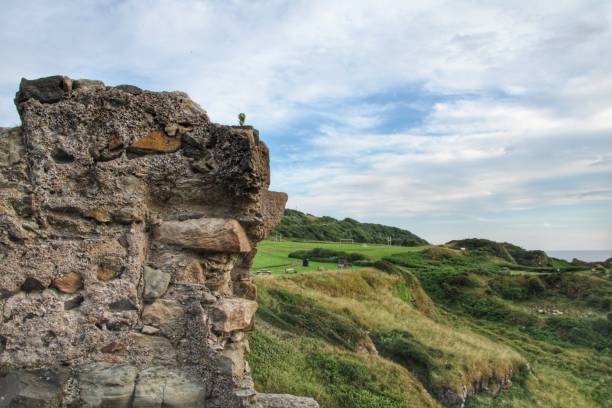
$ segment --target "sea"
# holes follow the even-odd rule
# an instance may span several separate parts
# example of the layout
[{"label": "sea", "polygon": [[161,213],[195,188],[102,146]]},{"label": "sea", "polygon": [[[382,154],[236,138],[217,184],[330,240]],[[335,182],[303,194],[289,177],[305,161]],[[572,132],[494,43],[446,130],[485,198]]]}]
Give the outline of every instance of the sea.
[{"label": "sea", "polygon": [[590,262],[599,262],[604,261],[612,257],[612,250],[548,250],[550,251],[545,251],[549,256],[570,261],[576,258],[583,261]]}]

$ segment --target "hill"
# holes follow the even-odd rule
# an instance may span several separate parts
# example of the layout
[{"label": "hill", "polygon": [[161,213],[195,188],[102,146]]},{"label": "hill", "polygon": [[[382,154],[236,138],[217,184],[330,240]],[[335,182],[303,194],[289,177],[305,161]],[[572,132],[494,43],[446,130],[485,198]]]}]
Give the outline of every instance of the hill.
[{"label": "hill", "polygon": [[400,228],[370,223],[362,223],[349,218],[338,220],[331,217],[318,217],[295,210],[287,209],[281,222],[275,229],[275,233],[281,234],[284,239],[327,241],[337,242],[341,240],[351,239],[355,242],[364,243],[387,244],[390,237],[394,245],[409,246],[426,245],[427,241],[408,231]]},{"label": "hill", "polygon": [[544,272],[581,270],[589,268],[610,268],[612,265],[612,258],[602,262],[586,262],[578,259],[574,259],[570,262],[560,259],[548,256],[545,251],[539,250],[526,250],[518,246],[505,242],[497,242],[485,239],[475,238],[467,238],[469,239],[455,240],[447,242],[444,247],[456,250],[460,250],[472,255],[487,255],[498,258],[498,262],[511,269],[522,269],[526,270]]},{"label": "hill", "polygon": [[255,258],[255,264],[270,263],[272,252],[278,261],[296,252],[327,248],[346,253],[359,254],[371,261],[370,266],[341,270],[333,263],[318,263],[316,269],[296,266],[297,274],[284,274],[282,270],[256,277],[260,304],[257,327],[252,335],[250,361],[257,387],[268,392],[284,392],[315,397],[323,407],[355,408],[378,407],[509,407],[606,407],[612,397],[611,319],[612,287],[610,270],[570,265],[559,273],[556,268],[519,265],[524,259],[513,255],[514,263],[499,254],[474,248],[463,250],[451,246],[391,247],[342,244],[286,242],[264,242],[263,253]]},{"label": "hill", "polygon": [[457,249],[462,248],[473,251],[478,251],[499,257],[511,263],[521,265],[539,267],[553,266],[553,262],[544,251],[538,250],[526,250],[518,246],[505,242],[501,243],[485,239],[473,238],[467,239],[449,241],[446,246]]}]

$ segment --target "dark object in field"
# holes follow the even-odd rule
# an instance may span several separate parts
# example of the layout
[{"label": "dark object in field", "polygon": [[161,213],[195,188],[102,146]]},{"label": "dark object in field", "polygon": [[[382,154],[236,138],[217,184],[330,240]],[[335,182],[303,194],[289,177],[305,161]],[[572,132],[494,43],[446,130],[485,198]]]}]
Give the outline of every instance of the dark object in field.
[{"label": "dark object in field", "polygon": [[337,263],[343,261],[351,262],[369,260],[365,255],[358,253],[350,253],[321,248],[315,248],[311,250],[305,250],[295,251],[289,254],[289,258],[306,259],[321,262]]}]

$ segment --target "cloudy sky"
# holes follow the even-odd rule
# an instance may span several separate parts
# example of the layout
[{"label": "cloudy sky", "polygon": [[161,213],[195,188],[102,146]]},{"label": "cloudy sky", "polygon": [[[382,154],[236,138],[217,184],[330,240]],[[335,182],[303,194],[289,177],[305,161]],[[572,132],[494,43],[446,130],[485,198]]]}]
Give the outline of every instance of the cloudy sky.
[{"label": "cloudy sky", "polygon": [[202,1],[198,0],[96,1],[0,1],[0,124],[6,126],[19,124],[12,100],[20,79],[62,74],[75,78],[97,78],[111,85],[128,83],[152,90],[184,90],[206,109],[214,122],[235,123],[238,112],[247,112],[247,122],[257,127],[271,150],[274,189],[290,193],[289,207],[312,213],[403,226],[435,243],[475,236],[513,242],[533,249],[612,249],[612,1],[591,1],[380,1]]}]

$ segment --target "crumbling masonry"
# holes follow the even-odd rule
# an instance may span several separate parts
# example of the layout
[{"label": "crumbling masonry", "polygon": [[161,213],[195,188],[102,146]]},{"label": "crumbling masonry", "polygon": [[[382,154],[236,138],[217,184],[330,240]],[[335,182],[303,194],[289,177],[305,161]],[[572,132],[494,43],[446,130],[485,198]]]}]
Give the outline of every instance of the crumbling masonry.
[{"label": "crumbling masonry", "polygon": [[313,400],[255,393],[245,355],[249,348],[246,333],[252,326],[257,304],[250,269],[257,242],[263,239],[280,220],[287,196],[269,190],[269,151],[254,128],[212,124],[204,111],[182,92],[148,92],[132,86],[107,87],[101,81],[77,80],[57,76],[22,82],[15,101],[23,126],[0,131],[0,407],[184,407],[317,406]]}]

